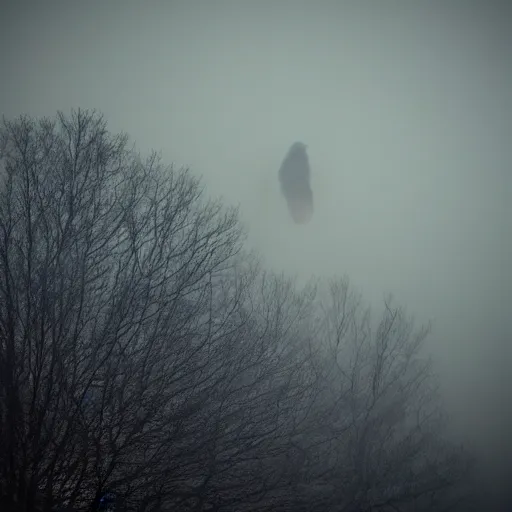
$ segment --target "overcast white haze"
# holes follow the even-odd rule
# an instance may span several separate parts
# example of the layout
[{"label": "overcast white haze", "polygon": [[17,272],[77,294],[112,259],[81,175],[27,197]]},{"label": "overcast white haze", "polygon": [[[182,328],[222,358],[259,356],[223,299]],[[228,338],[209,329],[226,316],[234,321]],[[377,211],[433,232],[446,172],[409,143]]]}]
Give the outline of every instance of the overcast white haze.
[{"label": "overcast white haze", "polygon": [[[55,116],[57,109],[69,113],[72,108],[95,108],[104,113],[112,131],[126,131],[142,151],[161,150],[163,158],[203,175],[209,192],[239,206],[249,229],[249,243],[260,251],[269,267],[298,275],[302,281],[312,276],[346,275],[375,307],[388,292],[420,322],[432,319],[434,329],[427,345],[438,361],[446,400],[457,426],[493,454],[503,452],[511,401],[512,235],[512,111],[512,4],[496,1],[301,1],[297,0],[209,1],[70,1],[60,2],[1,2],[0,7],[0,111],[9,118],[22,114]],[[315,211],[312,223],[298,226],[292,223],[279,190],[277,171],[290,145],[298,140],[307,144],[311,164]]]}]

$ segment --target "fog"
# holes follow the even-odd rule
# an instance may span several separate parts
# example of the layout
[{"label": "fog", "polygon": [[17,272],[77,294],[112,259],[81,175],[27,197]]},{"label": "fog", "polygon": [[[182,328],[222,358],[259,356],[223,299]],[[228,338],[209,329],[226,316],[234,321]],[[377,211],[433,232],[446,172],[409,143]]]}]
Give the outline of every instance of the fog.
[{"label": "fog", "polygon": [[[4,2],[0,19],[0,112],[8,118],[24,113],[37,117],[75,108],[95,108],[104,113],[112,131],[126,131],[142,151],[160,150],[165,161],[188,166],[203,177],[210,193],[240,206],[241,217],[249,231],[248,245],[258,250],[269,268],[286,271],[304,281],[314,276],[346,275],[376,309],[389,292],[420,322],[434,322],[427,348],[435,357],[453,429],[477,445],[482,456],[498,471],[508,459],[511,393],[512,215],[511,203],[512,9],[503,2],[406,2],[204,1],[158,2]],[[286,152],[296,140],[307,144],[315,211],[309,224],[294,224],[280,190],[278,171]]]}]

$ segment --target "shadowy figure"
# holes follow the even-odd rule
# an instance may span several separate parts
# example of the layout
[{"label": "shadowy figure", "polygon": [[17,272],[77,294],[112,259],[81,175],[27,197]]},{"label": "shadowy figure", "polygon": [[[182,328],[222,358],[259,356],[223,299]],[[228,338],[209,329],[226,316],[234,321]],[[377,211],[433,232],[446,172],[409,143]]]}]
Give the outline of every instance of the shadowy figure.
[{"label": "shadowy figure", "polygon": [[286,199],[289,211],[293,220],[297,224],[306,224],[311,220],[313,213],[313,194],[310,185],[310,170],[308,157],[306,151],[306,145],[301,142],[295,142],[290,148],[279,169],[279,178],[282,193]]}]

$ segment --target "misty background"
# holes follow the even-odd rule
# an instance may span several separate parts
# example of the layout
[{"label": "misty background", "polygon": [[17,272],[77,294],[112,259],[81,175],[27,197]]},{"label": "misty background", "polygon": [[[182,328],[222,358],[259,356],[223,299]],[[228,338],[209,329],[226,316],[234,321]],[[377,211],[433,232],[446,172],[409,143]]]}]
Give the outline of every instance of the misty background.
[{"label": "misty background", "polygon": [[[495,468],[507,462],[511,401],[512,210],[511,205],[512,9],[503,2],[411,2],[200,1],[100,2],[2,2],[0,18],[0,111],[5,117],[54,115],[57,109],[67,113],[73,108],[94,108],[104,113],[111,131],[126,131],[141,151],[160,150],[165,161],[188,166],[204,179],[208,192],[240,207],[241,216],[249,231],[248,244],[262,254],[267,267],[297,275],[302,282],[314,276],[346,275],[377,310],[388,292],[422,323],[432,319],[433,331],[426,344],[435,358],[454,431],[468,439]],[[297,140],[307,143],[315,210],[311,223],[299,226],[291,222],[276,174],[289,146]]]}]

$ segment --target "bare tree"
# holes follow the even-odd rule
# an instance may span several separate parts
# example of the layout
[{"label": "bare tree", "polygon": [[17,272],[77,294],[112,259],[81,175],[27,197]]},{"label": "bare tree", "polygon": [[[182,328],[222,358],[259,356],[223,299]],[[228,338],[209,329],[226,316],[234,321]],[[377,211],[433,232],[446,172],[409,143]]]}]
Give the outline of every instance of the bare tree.
[{"label": "bare tree", "polygon": [[334,279],[325,286],[317,300],[322,328],[317,340],[323,347],[319,366],[324,384],[324,400],[318,403],[323,416],[329,415],[328,428],[319,429],[315,444],[305,448],[309,453],[311,464],[303,501],[313,500],[319,510],[326,509],[344,511],[431,510],[434,497],[436,505],[451,503],[451,493],[467,475],[469,460],[466,452],[448,442],[443,431],[444,420],[430,360],[422,355],[422,344],[431,329],[429,325],[416,330],[412,319],[407,317],[402,309],[393,306],[390,298],[385,301],[383,315],[376,326],[372,323],[369,309],[362,308],[360,297],[351,290],[347,279]]},{"label": "bare tree", "polygon": [[199,182],[184,170],[163,167],[155,154],[143,161],[127,147],[127,137],[109,135],[102,117],[90,112],[77,111],[68,119],[60,113],[57,120],[4,122],[0,140],[6,175],[2,184],[0,206],[0,425],[1,493],[5,509],[32,510],[36,495],[44,490],[47,510],[56,498],[75,504],[89,494],[94,502],[104,486],[122,466],[122,484],[146,478],[170,435],[166,422],[172,406],[182,416],[191,405],[172,403],[171,389],[197,385],[200,368],[190,373],[190,355],[209,342],[211,326],[211,290],[217,275],[229,266],[243,242],[235,210],[224,210],[220,204],[205,200]]},{"label": "bare tree", "polygon": [[97,510],[107,489],[121,497],[126,510],[148,511],[181,510],[210,511],[414,510],[442,508],[460,497],[454,490],[464,471],[465,458],[444,440],[431,366],[419,351],[429,328],[417,329],[403,311],[387,300],[382,318],[376,327],[345,279],[299,290],[292,280],[262,271],[256,259],[242,252],[244,239],[235,211],[207,199],[199,181],[186,170],[164,166],[154,153],[144,160],[128,146],[127,136],[108,134],[104,119],[94,112],[79,111],[39,122],[26,118],[4,123],[0,131],[0,155],[4,168],[0,191],[0,506],[7,511],[51,510],[62,505],[77,510]]}]

